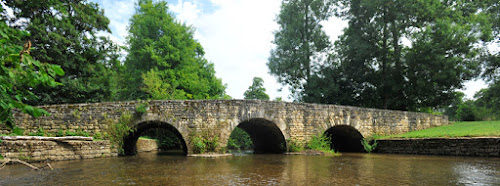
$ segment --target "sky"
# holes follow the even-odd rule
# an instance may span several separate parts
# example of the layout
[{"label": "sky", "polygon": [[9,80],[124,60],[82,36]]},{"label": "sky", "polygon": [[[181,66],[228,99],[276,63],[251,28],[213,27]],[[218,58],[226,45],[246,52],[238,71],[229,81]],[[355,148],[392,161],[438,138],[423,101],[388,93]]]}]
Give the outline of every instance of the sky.
[{"label": "sky", "polygon": [[[274,32],[279,28],[275,20],[280,8],[281,0],[167,0],[171,11],[175,14],[177,19],[196,28],[195,37],[205,49],[205,57],[214,64],[217,77],[222,79],[223,83],[227,85],[226,93],[235,99],[243,99],[243,94],[252,83],[253,77],[262,77],[264,81],[264,86],[271,99],[280,97],[287,101],[291,101],[288,89],[277,82],[275,77],[269,74],[269,70],[266,64],[273,46]],[[90,0],[98,3],[110,20],[110,28],[113,33],[108,36],[120,45],[124,45],[130,17],[135,13],[135,0]],[[331,18],[322,23],[324,31],[329,35],[331,41],[336,40],[346,26],[346,22],[335,18]],[[486,84],[480,80],[465,82],[465,89],[463,90],[469,99],[482,88],[486,88]]]}]

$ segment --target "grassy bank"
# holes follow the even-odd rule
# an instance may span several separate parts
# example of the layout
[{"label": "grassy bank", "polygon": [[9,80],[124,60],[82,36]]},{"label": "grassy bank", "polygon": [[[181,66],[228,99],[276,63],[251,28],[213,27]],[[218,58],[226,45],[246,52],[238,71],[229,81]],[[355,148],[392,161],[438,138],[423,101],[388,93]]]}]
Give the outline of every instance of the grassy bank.
[{"label": "grassy bank", "polygon": [[445,126],[436,127],[423,130],[415,131],[403,134],[386,136],[376,136],[375,139],[400,138],[428,138],[467,137],[500,137],[500,121],[476,121],[472,122],[457,122],[453,124]]}]

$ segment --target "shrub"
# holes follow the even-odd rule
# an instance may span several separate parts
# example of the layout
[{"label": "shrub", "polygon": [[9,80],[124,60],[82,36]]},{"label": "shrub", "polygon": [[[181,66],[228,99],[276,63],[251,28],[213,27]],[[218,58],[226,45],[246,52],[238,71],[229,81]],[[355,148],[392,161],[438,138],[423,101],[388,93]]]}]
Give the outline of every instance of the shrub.
[{"label": "shrub", "polygon": [[118,148],[118,152],[120,155],[124,155],[124,151],[123,147],[124,143],[124,137],[130,134],[133,130],[130,126],[133,122],[134,119],[131,113],[126,112],[121,115],[118,122],[112,125],[110,132],[110,139],[111,143],[116,145]]},{"label": "shrub", "polygon": [[56,133],[56,137],[63,137],[64,135],[64,133],[62,129],[58,129],[58,132]]},{"label": "shrub", "polygon": [[330,138],[325,135],[318,134],[318,135],[313,136],[309,142],[308,141],[307,147],[308,149],[317,150],[327,153],[333,154],[337,154],[331,148],[331,142]]},{"label": "shrub", "polygon": [[18,127],[14,127],[12,130],[12,134],[17,135],[23,135],[24,134],[24,130]]},{"label": "shrub", "polygon": [[216,152],[217,148],[219,145],[219,136],[216,135],[216,133],[210,131],[206,131],[202,134],[198,133],[195,132],[191,133],[190,142],[193,148],[193,153],[201,153],[212,152]]},{"label": "shrub", "polygon": [[205,153],[207,149],[206,150],[206,146],[205,144],[201,138],[197,136],[195,136],[191,139],[191,143],[193,147],[193,153]]},{"label": "shrub", "polygon": [[139,117],[146,113],[147,112],[147,108],[149,107],[148,103],[141,103],[137,105],[136,104],[135,112],[136,110],[135,114],[138,118]]},{"label": "shrub", "polygon": [[293,139],[289,139],[287,140],[288,148],[288,152],[296,152],[303,151],[304,149],[304,147],[297,142],[297,141]]},{"label": "shrub", "polygon": [[370,138],[365,138],[361,140],[361,144],[362,144],[366,152],[371,153],[376,148],[377,144],[376,140],[374,140],[373,139],[373,144],[370,144],[370,141],[372,141]]}]

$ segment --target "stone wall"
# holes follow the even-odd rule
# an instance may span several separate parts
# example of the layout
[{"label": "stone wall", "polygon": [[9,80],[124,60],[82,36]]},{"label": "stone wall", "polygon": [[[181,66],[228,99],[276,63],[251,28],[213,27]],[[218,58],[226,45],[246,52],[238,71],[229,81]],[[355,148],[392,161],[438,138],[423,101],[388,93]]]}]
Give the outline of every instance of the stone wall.
[{"label": "stone wall", "polygon": [[138,139],[137,142],[137,152],[151,152],[158,151],[158,148],[156,140],[150,139]]},{"label": "stone wall", "polygon": [[[224,148],[233,129],[242,123],[249,121],[255,121],[250,124],[257,123],[262,121],[273,124],[283,135],[284,139],[292,139],[300,143],[305,142],[315,135],[323,133],[331,127],[339,125],[347,125],[356,129],[364,136],[369,136],[376,133],[383,135],[398,134],[448,124],[448,117],[421,113],[363,108],[347,106],[316,104],[278,102],[254,100],[170,100],[168,101],[147,101],[113,102],[82,104],[48,105],[39,107],[48,111],[52,115],[35,118],[18,112],[14,114],[15,122],[19,127],[25,130],[25,135],[36,132],[40,129],[47,133],[55,134],[62,131],[69,131],[73,132],[80,131],[87,132],[91,136],[97,135],[104,136],[110,133],[111,126],[118,122],[119,118],[125,114],[133,114],[135,119],[132,124],[133,128],[167,125],[172,126],[187,145],[187,152],[191,154],[190,140],[191,134],[202,133],[212,133],[219,136],[220,148]],[[141,105],[147,105],[147,113],[137,113],[135,109]],[[0,128],[0,134],[6,134],[11,132],[6,128]]]},{"label": "stone wall", "polygon": [[68,160],[87,159],[115,156],[117,155],[116,151],[111,150],[109,141],[105,140],[101,141],[83,141],[75,140],[59,141],[37,140],[3,140],[0,144],[0,154],[6,159],[18,159],[29,162],[50,161]]},{"label": "stone wall", "polygon": [[382,153],[407,154],[434,155],[468,156],[477,156],[500,157],[500,137],[494,137],[488,138],[483,138],[440,138],[418,139],[401,139],[381,140],[377,140],[376,153]]}]

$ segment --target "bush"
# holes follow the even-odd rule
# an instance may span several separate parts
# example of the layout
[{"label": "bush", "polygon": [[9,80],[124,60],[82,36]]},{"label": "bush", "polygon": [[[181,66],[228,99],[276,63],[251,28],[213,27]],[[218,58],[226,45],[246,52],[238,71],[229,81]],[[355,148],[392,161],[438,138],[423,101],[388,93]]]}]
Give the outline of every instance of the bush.
[{"label": "bush", "polygon": [[112,125],[110,132],[110,139],[111,143],[117,145],[118,147],[118,152],[121,156],[125,154],[123,147],[124,143],[124,137],[130,134],[130,132],[133,132],[133,130],[130,126],[132,123],[134,119],[131,113],[126,112],[121,115],[118,122]]},{"label": "bush", "polygon": [[334,150],[331,149],[331,142],[330,138],[323,134],[323,135],[318,134],[318,135],[313,136],[309,142],[308,141],[307,148],[309,149],[322,151],[326,153],[335,154]]},{"label": "bush", "polygon": [[12,130],[12,134],[16,135],[20,135],[19,136],[24,134],[24,130],[18,127],[14,127]]},{"label": "bush", "polygon": [[370,141],[372,141],[370,138],[365,138],[361,140],[361,144],[362,144],[366,152],[371,153],[377,146],[377,142],[378,141],[374,140],[373,139],[373,144],[370,144]]},{"label": "bush", "polygon": [[193,147],[193,153],[205,153],[207,150],[206,146],[204,142],[205,141],[200,138],[201,137],[196,136],[191,139],[191,143]]},{"label": "bush", "polygon": [[136,112],[134,114],[137,116],[135,117],[139,117],[146,113],[147,113],[147,108],[149,107],[148,103],[141,103],[137,105],[135,109]]},{"label": "bush", "polygon": [[212,152],[216,152],[217,148],[219,145],[219,137],[214,133],[209,131],[205,131],[203,134],[195,133],[191,133],[190,142],[193,148],[193,153],[201,153]]},{"label": "bush", "polygon": [[288,152],[296,152],[303,151],[304,149],[304,147],[300,145],[297,141],[292,139],[288,139],[287,141],[288,147]]}]

